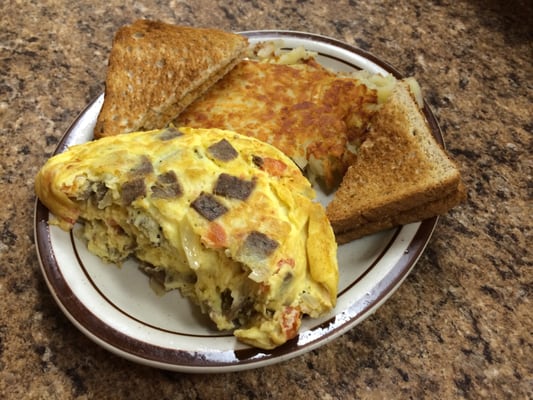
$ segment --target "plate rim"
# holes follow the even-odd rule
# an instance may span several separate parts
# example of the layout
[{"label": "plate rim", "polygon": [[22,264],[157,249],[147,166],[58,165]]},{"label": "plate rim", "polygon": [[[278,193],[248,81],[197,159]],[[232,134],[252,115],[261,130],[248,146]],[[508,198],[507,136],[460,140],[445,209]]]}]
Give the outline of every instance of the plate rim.
[{"label": "plate rim", "polygon": [[[158,368],[182,372],[222,372],[256,368],[287,360],[323,345],[338,337],[363,321],[385,302],[397,289],[412,270],[428,244],[438,221],[438,216],[420,222],[416,232],[407,246],[405,251],[381,280],[379,292],[374,286],[371,292],[351,304],[346,312],[350,312],[349,318],[336,324],[326,335],[317,337],[299,345],[297,341],[301,334],[284,345],[270,351],[253,348],[248,348],[231,351],[226,359],[220,352],[210,359],[209,353],[193,352],[185,350],[165,348],[133,338],[108,325],[92,312],[79,300],[63,278],[52,247],[49,223],[50,212],[37,198],[34,210],[34,234],[38,258],[42,274],[55,301],[66,316],[81,332],[98,344],[111,352],[135,362]],[[346,50],[364,58],[384,69],[398,78],[404,77],[394,66],[364,50],[334,38],[313,33],[288,30],[253,30],[238,33],[257,39],[269,35],[273,35],[281,39],[286,38],[316,41]],[[82,110],[63,134],[54,151],[54,155],[65,150],[72,132],[81,122],[88,110],[104,100],[101,92]],[[438,143],[444,146],[444,141],[441,130],[435,117],[424,98],[423,112]],[[404,227],[397,227],[389,241],[388,245],[394,242]],[[337,315],[322,323],[319,327],[330,325]]]}]

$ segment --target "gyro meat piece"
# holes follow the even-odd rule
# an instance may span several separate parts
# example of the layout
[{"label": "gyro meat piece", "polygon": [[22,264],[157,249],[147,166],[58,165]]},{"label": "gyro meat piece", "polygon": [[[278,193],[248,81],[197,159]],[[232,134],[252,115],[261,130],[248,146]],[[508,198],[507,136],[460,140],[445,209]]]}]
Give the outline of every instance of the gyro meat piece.
[{"label": "gyro meat piece", "polygon": [[238,156],[238,153],[228,140],[224,139],[208,147],[208,153],[212,155],[213,157],[222,161],[230,161],[234,159]]},{"label": "gyro meat piece", "polygon": [[218,201],[215,197],[207,193],[202,193],[191,203],[191,207],[195,210],[201,215],[208,220],[212,221],[216,219],[227,212],[228,210],[225,206]]},{"label": "gyro meat piece", "polygon": [[216,182],[214,190],[213,189],[214,194],[230,198],[242,200],[246,200],[251,194],[255,187],[255,179],[247,180],[225,173],[221,173]]}]

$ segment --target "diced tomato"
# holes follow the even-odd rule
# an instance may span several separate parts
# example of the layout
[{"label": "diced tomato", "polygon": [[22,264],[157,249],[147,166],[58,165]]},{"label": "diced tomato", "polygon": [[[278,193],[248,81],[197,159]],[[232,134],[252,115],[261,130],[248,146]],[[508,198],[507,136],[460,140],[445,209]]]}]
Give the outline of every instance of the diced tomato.
[{"label": "diced tomato", "polygon": [[115,219],[111,218],[109,218],[106,220],[106,224],[110,227],[116,232],[119,233],[123,233],[123,229],[122,228]]},{"label": "diced tomato", "polygon": [[299,309],[295,307],[285,307],[282,317],[282,321],[281,322],[283,331],[287,339],[290,339],[296,336],[301,323],[301,313]]},{"label": "diced tomato", "polygon": [[270,290],[270,285],[266,283],[262,282],[260,282],[259,285],[259,293],[263,295],[268,293]]},{"label": "diced tomato", "polygon": [[216,222],[210,222],[206,236],[206,245],[212,248],[218,248],[225,247],[227,242],[227,237],[226,233],[224,229],[221,225]]},{"label": "diced tomato", "polygon": [[289,265],[292,268],[296,267],[295,266],[295,260],[292,258],[283,258],[278,261],[277,266],[278,267],[276,272],[285,264]]},{"label": "diced tomato", "polygon": [[268,173],[273,176],[279,176],[283,175],[284,171],[286,170],[287,166],[284,162],[277,159],[272,158],[268,157],[264,157],[263,160],[262,169],[266,171]]}]

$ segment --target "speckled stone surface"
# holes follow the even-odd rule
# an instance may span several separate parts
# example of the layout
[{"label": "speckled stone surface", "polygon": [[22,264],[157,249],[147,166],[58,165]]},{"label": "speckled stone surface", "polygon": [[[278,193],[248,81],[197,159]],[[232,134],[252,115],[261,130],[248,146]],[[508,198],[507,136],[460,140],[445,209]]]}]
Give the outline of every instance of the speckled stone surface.
[{"label": "speckled stone surface", "polygon": [[[520,399],[533,398],[532,213],[533,8],[531,1],[404,1],[299,1],[257,0],[136,1],[98,0],[79,1],[0,1],[0,205],[0,399],[90,399],[117,398],[266,399],[270,398],[375,399],[467,398]],[[399,290],[372,316],[330,344],[278,365],[244,372],[213,375],[190,375],[163,371],[131,363],[104,350],[80,333],[58,309],[40,274],[33,236],[33,177],[77,114],[102,90],[108,54],[114,32],[119,26],[141,17],[197,26],[212,26],[229,30],[290,29],[324,34],[358,46],[390,62],[405,74],[416,76],[441,125],[449,151],[458,162],[469,190],[467,203],[442,217],[424,255]]]}]

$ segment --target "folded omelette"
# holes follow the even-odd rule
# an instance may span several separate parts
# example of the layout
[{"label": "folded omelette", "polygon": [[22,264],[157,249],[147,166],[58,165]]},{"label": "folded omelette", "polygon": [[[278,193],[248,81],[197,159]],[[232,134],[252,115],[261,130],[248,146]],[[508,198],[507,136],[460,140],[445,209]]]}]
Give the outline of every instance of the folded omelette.
[{"label": "folded omelette", "polygon": [[183,295],[195,302],[220,330],[231,330],[240,341],[260,348],[271,349],[296,336],[303,316],[319,317],[333,308],[336,301],[338,278],[335,238],[323,207],[314,200],[314,191],[297,166],[279,150],[259,140],[219,129],[172,128],[114,136],[74,146],[48,160],[36,176],[35,189],[40,200],[55,217],[54,223],[68,231],[78,222],[89,250],[106,261],[119,264],[130,256],[138,259],[143,270],[166,290],[179,289]]}]

